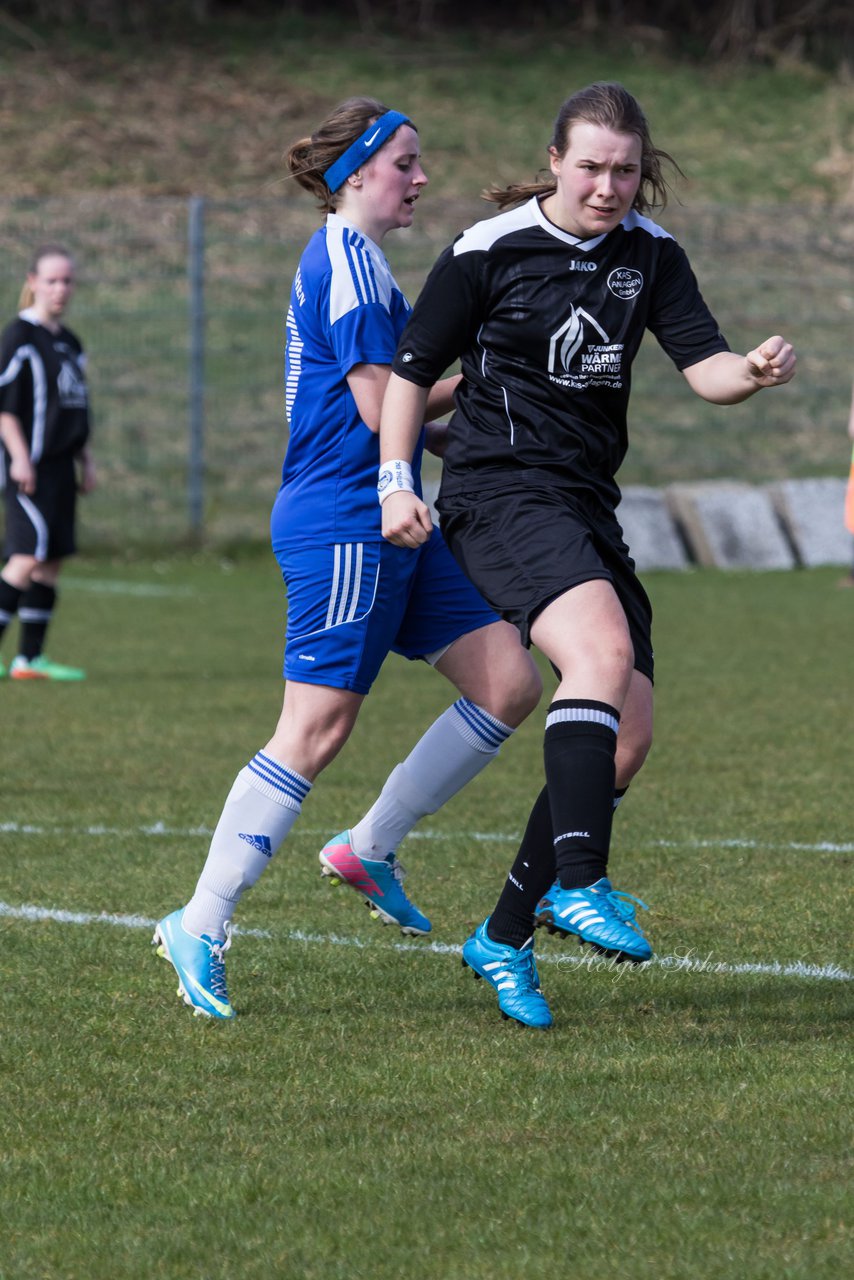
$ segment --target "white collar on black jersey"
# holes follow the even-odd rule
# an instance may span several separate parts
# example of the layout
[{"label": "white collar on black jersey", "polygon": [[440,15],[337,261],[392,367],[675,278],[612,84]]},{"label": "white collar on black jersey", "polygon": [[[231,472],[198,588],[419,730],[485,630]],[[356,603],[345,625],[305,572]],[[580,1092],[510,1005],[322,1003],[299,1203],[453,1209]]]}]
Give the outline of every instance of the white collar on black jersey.
[{"label": "white collar on black jersey", "polygon": [[567,244],[586,251],[594,249],[604,240],[608,232],[603,233],[590,239],[584,240],[567,232],[548,219],[543,211],[538,197],[533,197],[530,203],[534,220],[546,231],[551,235]]},{"label": "white collar on black jersey", "polygon": [[61,322],[57,322],[56,327],[46,324],[37,314],[34,307],[30,307],[19,312],[19,318],[27,322],[36,326],[45,328],[47,332],[51,333],[55,336],[60,333],[62,326]]}]

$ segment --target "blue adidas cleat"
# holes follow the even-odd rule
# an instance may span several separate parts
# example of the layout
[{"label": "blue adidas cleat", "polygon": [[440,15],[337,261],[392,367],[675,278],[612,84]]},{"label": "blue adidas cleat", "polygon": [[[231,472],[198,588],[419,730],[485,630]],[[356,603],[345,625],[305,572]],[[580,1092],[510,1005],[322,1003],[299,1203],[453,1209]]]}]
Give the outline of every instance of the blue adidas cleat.
[{"label": "blue adidas cleat", "polygon": [[346,884],[361,894],[370,909],[371,916],[385,924],[398,924],[403,935],[420,936],[431,933],[431,922],[407,897],[402,887],[404,869],[394,853],[389,853],[385,859],[377,860],[362,858],[353,851],[348,830],[328,842],[320,852],[321,874],[329,879],[333,885]]},{"label": "blue adidas cleat", "polygon": [[494,942],[487,934],[488,917],[465,942],[462,951],[462,965],[472,969],[476,979],[483,978],[494,987],[498,995],[499,1008],[503,1017],[534,1028],[547,1029],[553,1024],[553,1018],[540,988],[533,950],[533,938],[519,950],[508,944]]},{"label": "blue adidas cleat", "polygon": [[224,942],[215,942],[205,934],[200,939],[184,930],[182,922],[183,912],[182,907],[156,924],[152,942],[157,948],[157,954],[170,962],[178,975],[178,993],[187,1005],[194,1009],[194,1016],[205,1016],[222,1019],[233,1019],[236,1015],[229,999],[226,984],[224,953],[231,945],[231,923],[225,924],[226,938]]},{"label": "blue adidas cleat", "polygon": [[557,882],[540,901],[535,912],[535,925],[545,927],[550,934],[574,935],[600,952],[617,960],[638,963],[652,959],[652,948],[636,923],[634,903],[648,911],[646,904],[631,895],[615,891],[607,878],[602,878],[587,888],[562,889]]}]

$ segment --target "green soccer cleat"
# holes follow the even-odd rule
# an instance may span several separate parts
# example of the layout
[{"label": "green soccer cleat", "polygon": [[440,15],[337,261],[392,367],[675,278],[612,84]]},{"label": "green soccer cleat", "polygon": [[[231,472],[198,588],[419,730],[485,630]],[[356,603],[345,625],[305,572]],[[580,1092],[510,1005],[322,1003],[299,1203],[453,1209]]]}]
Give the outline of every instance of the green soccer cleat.
[{"label": "green soccer cleat", "polygon": [[17,680],[42,680],[64,682],[70,682],[81,681],[86,678],[86,673],[81,669],[56,663],[52,661],[43,654],[29,660],[19,654],[13,661],[9,670],[9,678]]}]

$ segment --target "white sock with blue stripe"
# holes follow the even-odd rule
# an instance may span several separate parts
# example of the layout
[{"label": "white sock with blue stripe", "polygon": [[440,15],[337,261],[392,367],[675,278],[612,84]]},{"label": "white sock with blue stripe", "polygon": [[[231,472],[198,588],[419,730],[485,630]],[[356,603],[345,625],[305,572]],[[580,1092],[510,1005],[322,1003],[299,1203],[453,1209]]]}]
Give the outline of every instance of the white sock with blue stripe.
[{"label": "white sock with blue stripe", "polygon": [[205,934],[214,940],[224,940],[224,923],[231,919],[242,893],[255,884],[296,821],[303,801],[311,788],[311,783],[264,752],[258,752],[235,779],[211,841],[209,852],[193,896],[183,912],[183,927],[198,938]]},{"label": "white sock with blue stripe", "polygon": [[421,818],[437,811],[495,758],[501,745],[514,730],[468,699],[460,698],[431,725],[405,760],[392,771],[378,799],[363,819],[352,828],[350,835],[352,847],[360,857],[379,859],[393,851]]}]

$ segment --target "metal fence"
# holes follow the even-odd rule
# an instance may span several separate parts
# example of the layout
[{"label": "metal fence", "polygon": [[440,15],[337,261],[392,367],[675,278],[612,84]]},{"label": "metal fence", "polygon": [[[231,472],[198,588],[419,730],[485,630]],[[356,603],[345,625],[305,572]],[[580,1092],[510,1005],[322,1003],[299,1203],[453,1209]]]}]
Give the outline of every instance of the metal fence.
[{"label": "metal fence", "polygon": [[[299,252],[320,219],[307,197],[246,201],[87,197],[0,202],[0,315],[11,319],[32,249],[43,240],[64,242],[77,258],[79,285],[69,320],[89,351],[99,489],[87,499],[81,519],[82,543],[89,548],[166,548],[198,541],[217,547],[265,539],[286,441],[282,381],[285,309]],[[720,410],[696,400],[650,339],[635,367],[630,453],[621,478],[624,483],[665,484],[674,480],[733,475],[754,480],[839,473],[847,467],[845,424],[851,389],[854,312],[854,210],[746,209],[674,206],[661,219],[688,251],[705,293],[733,347],[744,350],[774,331],[790,336],[800,351],[799,375],[790,388],[755,398],[737,410]],[[490,212],[482,203],[431,203],[420,205],[417,227],[389,238],[385,246],[400,286],[413,298],[438,251],[467,223]]]}]

